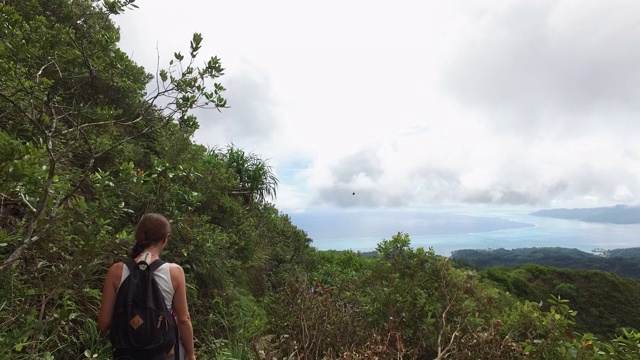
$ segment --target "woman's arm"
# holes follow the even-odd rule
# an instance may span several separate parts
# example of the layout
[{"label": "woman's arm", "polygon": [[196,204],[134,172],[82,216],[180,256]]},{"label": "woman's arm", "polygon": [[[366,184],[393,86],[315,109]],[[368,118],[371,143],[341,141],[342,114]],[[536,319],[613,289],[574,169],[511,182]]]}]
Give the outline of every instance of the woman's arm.
[{"label": "woman's arm", "polygon": [[115,304],[117,289],[118,289],[123,268],[123,263],[119,262],[112,265],[108,270],[103,286],[102,298],[100,310],[98,318],[98,329],[105,334],[110,328]]},{"label": "woman's arm", "polygon": [[186,283],[184,271],[178,264],[171,264],[170,272],[172,281],[175,290],[173,302],[173,306],[176,313],[179,332],[185,351],[185,359],[190,360],[195,360],[194,344],[192,323],[190,317],[187,303],[186,290]]}]

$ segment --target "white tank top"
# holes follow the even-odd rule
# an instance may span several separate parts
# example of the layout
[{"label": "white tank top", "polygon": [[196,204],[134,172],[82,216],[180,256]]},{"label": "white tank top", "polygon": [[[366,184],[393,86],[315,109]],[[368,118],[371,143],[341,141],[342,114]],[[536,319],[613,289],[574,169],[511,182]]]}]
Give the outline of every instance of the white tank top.
[{"label": "white tank top", "polygon": [[[154,277],[160,289],[168,309],[171,311],[174,294],[174,290],[171,279],[169,263],[165,263],[160,266],[154,273]],[[120,284],[123,282],[130,273],[129,268],[124,264],[121,277]]]}]

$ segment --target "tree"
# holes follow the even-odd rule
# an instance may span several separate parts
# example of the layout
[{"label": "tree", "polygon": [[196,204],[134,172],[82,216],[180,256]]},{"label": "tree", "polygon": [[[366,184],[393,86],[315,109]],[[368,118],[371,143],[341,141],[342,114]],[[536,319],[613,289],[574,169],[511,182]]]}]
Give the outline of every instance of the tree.
[{"label": "tree", "polygon": [[[194,66],[203,38],[196,33],[191,41],[188,61],[181,53],[175,53],[168,69],[159,71],[156,91],[145,95],[145,85],[153,78],[118,48],[119,34],[109,16],[133,5],[133,1],[107,1],[102,9],[89,0],[6,0],[0,8],[0,122],[3,126],[0,135],[0,147],[15,149],[3,155],[0,165],[2,211],[12,218],[3,240],[10,252],[0,266],[0,274],[4,273],[35,243],[46,237],[62,211],[86,196],[91,196],[92,176],[104,168],[112,166],[118,159],[117,151],[134,140],[142,138],[153,141],[152,134],[177,124],[186,137],[191,136],[197,127],[196,118],[189,112],[196,107],[224,108],[227,101],[221,96],[225,88],[218,83],[213,83],[213,90],[208,91],[207,82],[224,74],[219,59],[214,56],[201,67]],[[166,105],[158,107],[161,98]]]},{"label": "tree", "polygon": [[268,165],[266,160],[253,153],[247,153],[243,150],[231,144],[223,151],[213,151],[227,166],[236,176],[239,184],[239,186],[231,191],[231,194],[241,197],[245,205],[265,202],[267,198],[275,198],[278,184],[279,182],[272,170],[272,167]]}]

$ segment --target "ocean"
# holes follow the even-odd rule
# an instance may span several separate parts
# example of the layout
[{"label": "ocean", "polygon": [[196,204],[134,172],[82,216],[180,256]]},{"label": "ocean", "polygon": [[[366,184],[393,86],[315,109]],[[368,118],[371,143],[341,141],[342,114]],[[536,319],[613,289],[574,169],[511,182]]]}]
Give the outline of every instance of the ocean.
[{"label": "ocean", "polygon": [[292,223],[306,232],[313,241],[311,245],[320,250],[333,250],[374,251],[378,243],[401,231],[410,235],[412,247],[433,248],[437,255],[450,256],[453,251],[461,249],[492,249],[503,248],[508,249],[538,247],[559,247],[574,248],[588,252],[598,249],[611,249],[640,247],[640,224],[627,225],[594,223],[534,216],[529,214],[539,209],[505,208],[438,208],[440,209],[400,210],[353,209],[326,209],[290,214]]}]

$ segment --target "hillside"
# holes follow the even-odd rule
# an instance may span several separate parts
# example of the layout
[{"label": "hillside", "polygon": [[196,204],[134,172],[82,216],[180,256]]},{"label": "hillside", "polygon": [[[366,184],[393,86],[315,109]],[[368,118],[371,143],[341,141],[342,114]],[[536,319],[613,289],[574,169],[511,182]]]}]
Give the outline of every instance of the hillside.
[{"label": "hillside", "polygon": [[503,248],[491,250],[479,250],[465,249],[452,252],[451,258],[459,263],[485,269],[497,266],[514,266],[526,264],[532,264],[570,269],[600,270],[614,273],[621,277],[640,279],[640,248],[608,250],[599,255],[589,253],[574,249],[554,247],[546,248],[525,248],[508,250]]},{"label": "hillside", "polygon": [[640,323],[636,321],[640,316],[632,305],[640,295],[640,248],[618,249],[604,251],[599,254],[593,254],[570,248],[552,247],[548,248],[536,248],[481,250],[459,250],[452,253],[451,259],[463,267],[471,266],[477,268],[481,277],[495,283],[503,289],[521,299],[537,302],[544,302],[550,294],[569,300],[572,309],[577,310],[576,323],[576,330],[582,332],[591,332],[601,335],[613,333],[622,327],[639,327]]},{"label": "hillside", "polygon": [[640,309],[635,305],[640,295],[640,282],[635,279],[624,279],[607,272],[592,270],[575,270],[533,265],[521,265],[514,268],[506,267],[493,267],[480,272],[481,277],[497,284],[517,297],[525,300],[544,303],[550,294],[569,300],[570,308],[577,311],[575,330],[579,332],[590,332],[602,336],[614,333],[624,327],[640,328]]}]

